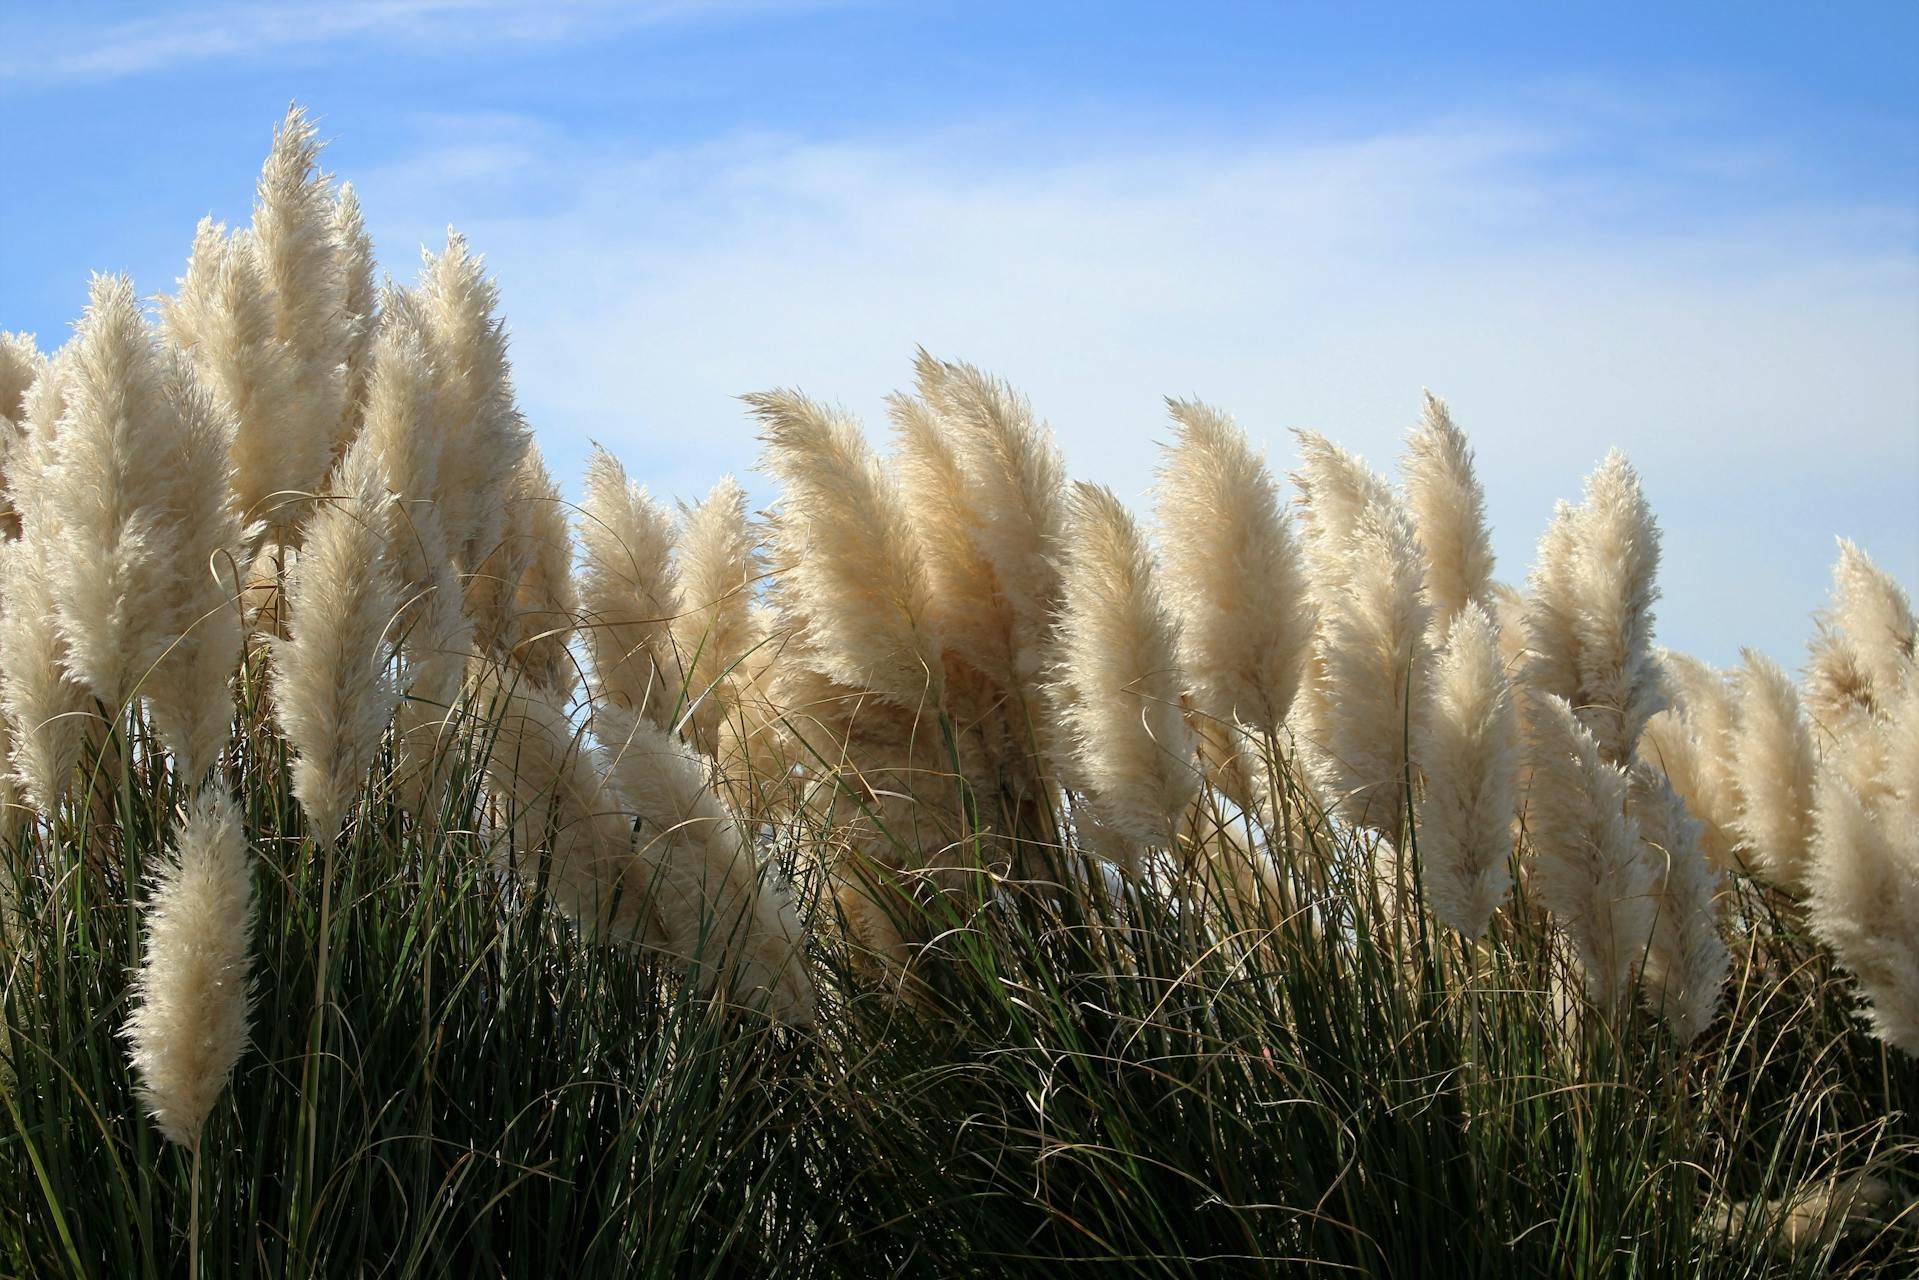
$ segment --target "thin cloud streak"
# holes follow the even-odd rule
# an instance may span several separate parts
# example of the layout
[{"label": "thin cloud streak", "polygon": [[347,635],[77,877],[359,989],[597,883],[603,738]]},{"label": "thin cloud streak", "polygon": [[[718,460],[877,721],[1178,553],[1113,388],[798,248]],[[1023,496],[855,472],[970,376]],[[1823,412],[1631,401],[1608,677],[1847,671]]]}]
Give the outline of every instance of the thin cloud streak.
[{"label": "thin cloud streak", "polygon": [[651,24],[711,20],[823,7],[803,0],[544,0],[533,6],[512,0],[336,0],[323,4],[218,4],[178,10],[110,25],[30,23],[20,18],[0,24],[10,54],[0,58],[0,88],[109,80],[206,62],[312,51],[352,41],[417,41],[422,49],[505,46],[524,41],[557,42],[624,31]]}]

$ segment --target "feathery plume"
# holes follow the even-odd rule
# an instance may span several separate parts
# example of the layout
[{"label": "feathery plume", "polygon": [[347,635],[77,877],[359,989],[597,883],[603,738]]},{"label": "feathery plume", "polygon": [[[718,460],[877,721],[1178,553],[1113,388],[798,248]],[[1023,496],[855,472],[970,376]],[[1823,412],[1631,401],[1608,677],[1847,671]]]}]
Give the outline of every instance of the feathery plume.
[{"label": "feathery plume", "polygon": [[583,552],[580,597],[591,667],[590,686],[595,701],[642,713],[658,726],[670,727],[676,714],[682,682],[669,628],[682,607],[669,564],[676,531],[669,513],[628,477],[613,455],[596,446],[588,465],[585,498],[579,519],[579,538]]},{"label": "feathery plume", "polygon": [[[1579,655],[1580,644],[1576,618],[1577,603],[1574,597],[1580,511],[1571,504],[1561,499],[1538,545],[1533,566],[1529,569],[1524,618],[1524,662],[1518,672],[1523,683],[1533,690],[1576,703],[1580,696]],[[1530,709],[1531,700],[1522,703],[1522,716]]]},{"label": "feathery plume", "polygon": [[762,639],[753,597],[764,568],[748,516],[746,492],[731,475],[723,477],[699,504],[682,512],[673,569],[681,609],[671,620],[670,635],[684,668],[692,710],[693,742],[709,756],[717,750],[722,721],[740,700],[740,691],[750,679],[749,656]]},{"label": "feathery plume", "polygon": [[1587,480],[1583,504],[1577,509],[1562,504],[1541,544],[1531,579],[1528,685],[1571,702],[1610,762],[1629,762],[1646,721],[1666,704],[1663,681],[1651,643],[1660,535],[1634,469],[1616,449]]},{"label": "feathery plume", "polygon": [[515,404],[504,323],[497,315],[497,285],[483,274],[483,259],[469,254],[465,238],[450,232],[447,248],[441,255],[425,255],[420,284],[411,293],[389,295],[388,311],[397,307],[422,336],[435,379],[434,405],[439,457],[433,493],[448,543],[462,572],[473,572],[500,541],[505,519],[505,503],[531,436]]},{"label": "feathery plume", "polygon": [[[361,431],[348,456],[360,450],[383,494],[390,494],[382,524],[393,587],[400,605],[394,628],[403,662],[399,687],[405,696],[397,708],[395,778],[402,805],[409,813],[423,813],[433,805],[434,763],[475,646],[458,567],[437,499],[445,440],[438,379],[429,355],[424,321],[407,294],[390,293],[371,351]],[[474,584],[476,589],[496,582],[489,576]]]},{"label": "feathery plume", "polygon": [[1413,524],[1397,494],[1360,460],[1311,433],[1299,435],[1305,462],[1296,480],[1307,500],[1303,519],[1319,615],[1314,678],[1307,693],[1307,739],[1315,779],[1341,816],[1397,840],[1405,829],[1408,746],[1423,735],[1430,612],[1421,595],[1423,569]]},{"label": "feathery plume", "polygon": [[1349,548],[1367,510],[1384,510],[1398,505],[1385,481],[1359,457],[1339,447],[1318,432],[1295,431],[1302,462],[1291,478],[1301,495],[1300,522],[1314,593],[1323,602],[1343,591],[1353,569]]},{"label": "feathery plume", "polygon": [[774,551],[780,567],[779,600],[790,617],[804,620],[803,661],[832,680],[906,708],[938,705],[943,682],[941,647],[931,628],[931,591],[917,541],[896,483],[863,438],[857,423],[794,392],[774,391],[744,397],[762,426],[766,470],[782,481],[784,492],[772,526]]},{"label": "feathery plume", "polygon": [[1618,1011],[1628,992],[1632,969],[1646,952],[1655,921],[1651,892],[1653,876],[1642,851],[1640,833],[1628,809],[1627,775],[1603,758],[1597,739],[1562,697],[1538,694],[1527,718],[1529,779],[1524,800],[1524,819],[1535,856],[1528,870],[1538,896],[1573,944],[1590,993],[1601,1007]]},{"label": "feathery plume", "polygon": [[1736,713],[1732,684],[1725,673],[1686,655],[1664,650],[1658,655],[1674,700],[1671,706],[1649,718],[1637,750],[1638,757],[1659,768],[1686,805],[1690,815],[1701,823],[1700,845],[1714,870],[1746,869],[1737,848],[1738,793],[1730,762]]},{"label": "feathery plume", "polygon": [[296,753],[292,766],[293,787],[319,840],[333,842],[374,757],[400,696],[387,672],[387,632],[402,604],[386,554],[389,503],[372,450],[356,445],[344,459],[336,483],[340,494],[319,504],[308,519],[301,556],[288,577],[286,590],[290,637],[275,645],[274,711],[282,732]]},{"label": "feathery plume", "polygon": [[1875,1035],[1910,1055],[1919,1056],[1919,809],[1909,796],[1899,805],[1869,806],[1836,769],[1821,769],[1815,794],[1813,855],[1806,870],[1810,924],[1815,935],[1831,949],[1841,965],[1853,973],[1870,1002],[1869,1019]]},{"label": "feathery plume", "polygon": [[1168,401],[1179,435],[1160,472],[1157,507],[1165,560],[1166,595],[1180,626],[1180,663],[1191,683],[1196,710],[1228,727],[1241,723],[1263,734],[1276,733],[1291,709],[1311,647],[1315,618],[1298,550],[1288,529],[1271,474],[1230,418],[1199,402]]},{"label": "feathery plume", "polygon": [[163,866],[145,911],[147,943],[135,993],[135,1008],[125,1028],[143,1100],[165,1138],[190,1148],[197,1147],[205,1122],[248,1042],[250,945],[256,902],[250,857],[238,807],[220,786],[209,786],[189,801],[172,856]]},{"label": "feathery plume", "polygon": [[233,712],[231,685],[243,647],[239,599],[243,530],[231,502],[229,455],[233,432],[231,421],[207,392],[197,386],[190,365],[176,358],[169,371],[167,393],[182,426],[175,455],[165,461],[175,487],[173,498],[174,543],[179,562],[167,610],[153,621],[165,635],[176,637],[162,654],[143,685],[161,736],[173,753],[180,776],[196,783],[213,763],[230,735]]},{"label": "feathery plume", "polygon": [[896,395],[889,400],[900,489],[928,575],[930,620],[947,651],[960,657],[1004,689],[1018,689],[1022,679],[1014,662],[1014,648],[1020,641],[1012,604],[1001,590],[998,574],[986,547],[988,516],[978,505],[974,486],[966,471],[952,424],[924,399]]},{"label": "feathery plume", "polygon": [[1510,680],[1517,680],[1524,667],[1527,641],[1527,603],[1524,594],[1509,584],[1495,581],[1490,588],[1491,601],[1490,612],[1495,621],[1502,667]]},{"label": "feathery plume", "polygon": [[68,665],[109,708],[120,707],[180,632],[168,629],[182,584],[175,465],[192,451],[186,426],[166,384],[166,366],[124,277],[95,277],[91,302],[79,329],[66,392],[67,406],[52,443],[54,462],[39,479],[46,505],[60,512],[45,559],[57,625],[68,646]]},{"label": "feathery plume", "polygon": [[28,398],[30,390],[47,369],[48,362],[38,351],[32,335],[0,332],[0,536],[17,539],[21,533],[20,516],[9,494],[12,456],[22,445],[27,426]]},{"label": "feathery plume", "polygon": [[1060,715],[1070,743],[1073,780],[1090,792],[1101,820],[1140,845],[1166,844],[1197,789],[1194,736],[1179,707],[1178,629],[1162,602],[1149,549],[1132,516],[1110,488],[1080,483],[1073,488],[1062,575],[1063,593],[1059,638]]},{"label": "feathery plume", "polygon": [[979,526],[978,547],[993,567],[998,591],[1011,615],[1013,672],[1020,681],[1030,684],[1044,667],[1061,586],[1057,555],[1065,513],[1065,466],[1048,428],[1035,420],[1028,402],[1006,384],[967,364],[940,362],[921,349],[916,359],[921,398],[951,426],[955,451],[968,483],[974,509],[989,517]]},{"label": "feathery plume", "polygon": [[529,445],[514,479],[501,541],[469,583],[468,595],[482,651],[496,654],[563,701],[573,688],[576,672],[567,646],[579,605],[572,578],[572,543],[563,499],[536,446]]},{"label": "feathery plume", "polygon": [[1687,813],[1684,801],[1657,769],[1641,761],[1630,772],[1630,806],[1643,843],[1642,854],[1652,872],[1650,895],[1656,913],[1642,975],[1648,1000],[1683,1044],[1694,1040],[1712,1020],[1729,966],[1728,952],[1717,931],[1715,901],[1720,885],[1719,876],[1702,852],[1699,838],[1704,827]]},{"label": "feathery plume", "polygon": [[1490,618],[1479,604],[1470,601],[1460,612],[1434,665],[1432,701],[1415,751],[1425,782],[1417,813],[1417,850],[1435,916],[1470,939],[1480,937],[1510,887],[1511,826],[1519,752],[1517,719]]},{"label": "feathery plume", "polygon": [[218,395],[236,422],[231,444],[232,486],[240,509],[248,519],[287,525],[292,509],[280,510],[290,495],[307,492],[318,483],[329,457],[331,437],[297,429],[302,421],[303,371],[280,333],[275,304],[262,264],[249,238],[227,236],[224,226],[203,218],[177,296],[161,300],[162,325],[169,340],[190,358],[203,383]]},{"label": "feathery plume", "polygon": [[1830,601],[1820,614],[1808,673],[1807,702],[1815,718],[1829,734],[1844,736],[1854,715],[1879,716],[1913,678],[1916,622],[1907,593],[1854,543],[1841,538]]},{"label": "feathery plume", "polygon": [[1810,731],[1801,713],[1798,693],[1790,677],[1773,661],[1750,648],[1743,650],[1744,665],[1739,674],[1736,724],[1728,746],[1728,758],[1738,806],[1732,826],[1739,836],[1743,861],[1785,888],[1801,888],[1812,837],[1812,814],[1816,760]]},{"label": "feathery plume", "polygon": [[374,248],[365,227],[358,196],[351,183],[342,183],[332,211],[332,227],[343,287],[343,307],[347,325],[344,359],[344,386],[345,418],[335,444],[336,456],[342,454],[358,431],[373,343],[378,324],[378,298],[374,274]]},{"label": "feathery plume", "polygon": [[1402,463],[1407,501],[1426,563],[1425,597],[1441,632],[1471,603],[1490,608],[1494,558],[1486,520],[1484,491],[1475,473],[1472,451],[1463,432],[1453,422],[1445,402],[1426,391],[1421,421],[1407,436],[1407,451]]},{"label": "feathery plume", "polygon": [[511,804],[517,872],[530,884],[543,881],[556,906],[592,937],[628,941],[656,940],[666,936],[644,863],[634,854],[632,822],[609,792],[591,748],[557,702],[547,692],[523,681],[508,689],[498,672],[489,670],[481,674],[477,697],[497,735],[485,767],[491,787]]},{"label": "feathery plume", "polygon": [[87,726],[95,717],[84,685],[74,677],[65,662],[65,646],[51,621],[53,605],[43,540],[31,534],[21,540],[0,542],[0,708],[13,735],[10,754],[11,770],[29,801],[44,814],[53,815],[70,782],[83,750]]},{"label": "feathery plume", "polygon": [[349,310],[349,284],[342,260],[331,180],[317,165],[324,145],[303,109],[291,108],[277,131],[259,179],[249,241],[271,300],[274,336],[292,369],[292,393],[278,421],[262,424],[261,448],[277,447],[291,456],[282,464],[287,490],[304,494],[317,491],[343,441],[347,422],[347,362],[355,341],[355,314]]},{"label": "feathery plume", "polygon": [[624,808],[638,818],[636,849],[664,935],[650,942],[749,998],[765,1000],[770,1014],[789,1025],[811,1023],[814,991],[805,964],[801,935],[787,895],[759,869],[739,824],[708,788],[705,766],[662,729],[630,713],[611,708],[598,716],[598,729],[610,752],[609,780]]},{"label": "feathery plume", "polygon": [[46,367],[47,361],[38,351],[33,334],[0,331],[0,416],[17,425],[25,421],[28,391]]},{"label": "feathery plume", "polygon": [[1579,640],[1580,712],[1609,760],[1629,761],[1646,719],[1665,705],[1662,683],[1651,643],[1659,547],[1658,531],[1635,471],[1615,449],[1587,483],[1574,576],[1575,625]]}]

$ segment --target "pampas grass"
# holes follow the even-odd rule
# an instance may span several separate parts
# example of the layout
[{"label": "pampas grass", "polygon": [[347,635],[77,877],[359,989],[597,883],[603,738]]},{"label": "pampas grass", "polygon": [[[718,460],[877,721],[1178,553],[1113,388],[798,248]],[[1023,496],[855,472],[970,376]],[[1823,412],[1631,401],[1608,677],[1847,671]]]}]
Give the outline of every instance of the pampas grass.
[{"label": "pampas grass", "polygon": [[1473,454],[1464,433],[1454,424],[1445,402],[1426,392],[1420,424],[1408,434],[1406,453],[1402,464],[1407,502],[1426,562],[1425,596],[1437,626],[1443,630],[1471,604],[1491,608],[1494,559],[1486,518],[1484,492],[1474,471]]},{"label": "pampas grass", "polygon": [[1616,764],[1630,761],[1646,721],[1666,705],[1666,694],[1651,640],[1660,537],[1636,473],[1616,449],[1587,480],[1581,507],[1561,506],[1541,543],[1531,582],[1530,660],[1525,677],[1534,688],[1569,701],[1598,742],[1603,757]]},{"label": "pampas grass", "polygon": [[669,634],[685,672],[691,715],[691,739],[709,756],[719,751],[722,725],[737,717],[760,660],[757,650],[764,644],[763,614],[753,608],[764,570],[757,534],[748,518],[746,492],[732,476],[726,476],[696,505],[682,511],[672,567],[681,609],[670,619]]},{"label": "pampas grass", "polygon": [[1304,569],[1269,471],[1228,417],[1196,401],[1169,401],[1178,434],[1160,470],[1157,503],[1167,600],[1180,624],[1180,664],[1190,680],[1195,707],[1224,725],[1243,724],[1263,735],[1276,734],[1290,712],[1311,646],[1314,620]]},{"label": "pampas grass", "polygon": [[257,911],[251,862],[238,808],[224,791],[215,785],[198,793],[188,804],[179,828],[174,859],[161,870],[145,910],[147,936],[144,962],[135,987],[135,1008],[126,1025],[132,1061],[142,1080],[141,1096],[163,1135],[170,1141],[197,1149],[205,1122],[248,1042],[250,943]]},{"label": "pampas grass", "polygon": [[306,525],[301,559],[289,577],[286,594],[291,635],[275,647],[274,717],[295,754],[291,769],[292,787],[318,839],[329,843],[335,838],[374,757],[400,696],[387,670],[389,633],[402,605],[386,556],[387,496],[370,450],[351,449],[340,471],[340,494],[318,505]]},{"label": "pampas grass", "polygon": [[[1470,443],[1430,397],[1395,486],[1321,435],[1300,435],[1296,512],[1224,409],[1181,399],[1155,494],[1158,547],[1111,489],[1069,483],[1050,434],[1006,381],[920,351],[884,457],[852,419],[795,390],[746,398],[764,438],[770,519],[730,477],[676,516],[604,451],[591,458],[576,523],[515,405],[497,289],[457,234],[411,286],[380,290],[358,198],[318,171],[318,136],[297,110],[277,135],[250,228],[204,224],[156,333],[124,280],[101,279],[77,338],[47,360],[25,339],[0,339],[0,1186],[0,1274],[148,1274],[215,1274],[519,1274],[531,1260],[577,1276],[764,1270],[823,1275],[1066,1272],[1096,1261],[1150,1270],[1324,1268],[1371,1274],[1648,1272],[1904,1274],[1919,1144],[1903,1101],[1918,1089],[1919,694],[1905,591],[1845,543],[1805,684],[1754,652],[1735,678],[1651,645],[1658,532],[1635,472],[1613,454],[1547,528],[1525,597],[1496,583]],[[1872,1187],[1870,1216],[1817,1188]]]},{"label": "pampas grass", "polygon": [[1628,775],[1604,759],[1598,740],[1563,698],[1537,694],[1529,718],[1528,769],[1523,806],[1526,833],[1534,853],[1527,872],[1534,892],[1570,941],[1592,999],[1602,1010],[1617,1014],[1630,994],[1632,974],[1648,948],[1654,924],[1653,872],[1642,853],[1641,834],[1627,806]]},{"label": "pampas grass", "polygon": [[1702,824],[1701,845],[1713,867],[1725,870],[1737,864],[1738,789],[1732,767],[1731,744],[1737,718],[1734,691],[1726,674],[1693,658],[1668,652],[1661,655],[1675,705],[1649,718],[1638,755],[1660,768],[1685,802],[1690,814]]},{"label": "pampas grass", "polygon": [[1134,519],[1111,489],[1080,483],[1072,494],[1063,568],[1062,621],[1056,679],[1061,721],[1070,744],[1073,784],[1090,793],[1098,820],[1138,846],[1165,846],[1198,786],[1194,735],[1181,713],[1177,626],[1162,600],[1151,553]]},{"label": "pampas grass", "polygon": [[1722,881],[1700,847],[1701,824],[1687,813],[1684,801],[1657,770],[1640,763],[1630,773],[1630,807],[1643,844],[1642,856],[1652,875],[1649,890],[1655,917],[1642,972],[1649,1004],[1664,1019],[1681,1043],[1690,1043],[1705,1031],[1715,1014],[1729,966],[1728,951],[1718,932],[1717,899]]},{"label": "pampas grass", "polygon": [[1425,779],[1416,814],[1418,852],[1434,915],[1469,939],[1481,936],[1510,888],[1511,829],[1519,754],[1518,725],[1510,685],[1500,660],[1492,621],[1477,603],[1468,603],[1454,622],[1434,665],[1432,703],[1415,749]]},{"label": "pampas grass", "polygon": [[1340,815],[1397,842],[1406,832],[1411,745],[1424,733],[1431,611],[1422,595],[1424,567],[1413,523],[1398,496],[1358,458],[1307,432],[1300,437],[1304,464],[1295,478],[1306,500],[1305,526],[1319,621],[1314,674],[1306,710],[1312,768],[1323,794]]},{"label": "pampas grass", "polygon": [[1036,420],[1027,401],[1006,384],[967,364],[938,361],[921,349],[916,360],[920,397],[939,414],[948,431],[975,510],[984,517],[977,529],[977,546],[994,570],[997,594],[1010,614],[1012,661],[1016,679],[1031,683],[1047,662],[1052,621],[1062,588],[1057,558],[1066,514],[1065,466],[1047,427]]},{"label": "pampas grass", "polygon": [[664,934],[653,944],[708,973],[721,987],[749,1001],[763,1002],[771,1015],[787,1025],[809,1024],[814,1018],[814,992],[803,952],[803,936],[784,887],[759,868],[738,820],[723,810],[700,760],[647,720],[618,711],[601,714],[600,723],[609,754],[609,778],[624,809],[636,815],[636,855],[646,868],[645,887],[655,904]]},{"label": "pampas grass", "polygon": [[784,483],[786,495],[773,520],[772,539],[782,609],[792,621],[807,665],[824,677],[905,708],[937,706],[944,681],[939,642],[932,630],[930,584],[895,478],[879,463],[854,422],[794,392],[774,391],[745,397],[762,427],[766,469]]},{"label": "pampas grass", "polygon": [[669,513],[631,480],[611,453],[596,448],[589,462],[578,530],[584,557],[579,594],[585,620],[583,628],[591,661],[590,684],[595,702],[642,713],[662,728],[672,725],[679,711],[680,663],[672,647],[671,626],[681,611],[679,592],[671,572],[671,552],[677,534]]},{"label": "pampas grass", "polygon": [[1812,812],[1816,758],[1811,734],[1801,713],[1798,694],[1788,674],[1769,658],[1748,649],[1738,676],[1737,720],[1727,748],[1738,811],[1732,825],[1740,837],[1744,860],[1776,883],[1794,889],[1802,887],[1812,836]]},{"label": "pampas grass", "polygon": [[1811,927],[1842,964],[1855,975],[1869,1003],[1867,1012],[1874,1034],[1909,1054],[1919,1055],[1919,837],[1919,809],[1909,795],[1878,806],[1869,805],[1835,770],[1825,770],[1819,778],[1813,817],[1815,835],[1813,853],[1807,873]]}]

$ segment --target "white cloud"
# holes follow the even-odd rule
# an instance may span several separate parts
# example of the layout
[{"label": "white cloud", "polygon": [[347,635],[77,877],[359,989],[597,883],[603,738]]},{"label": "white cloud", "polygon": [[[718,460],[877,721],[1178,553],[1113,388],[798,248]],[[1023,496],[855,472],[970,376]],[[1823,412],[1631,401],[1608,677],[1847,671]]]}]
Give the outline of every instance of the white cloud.
[{"label": "white cloud", "polygon": [[819,146],[762,137],[636,157],[583,152],[534,127],[494,123],[466,138],[448,121],[446,146],[359,179],[393,266],[410,271],[402,249],[456,220],[487,253],[504,286],[522,395],[558,468],[576,472],[588,436],[608,442],[661,491],[696,494],[721,471],[750,468],[756,451],[735,393],[782,383],[843,400],[879,429],[881,395],[906,380],[915,343],[1004,373],[1050,418],[1077,473],[1143,496],[1164,425],[1160,396],[1196,393],[1228,408],[1288,466],[1291,426],[1313,426],[1385,463],[1427,385],[1448,396],[1479,450],[1506,577],[1522,578],[1536,533],[1610,444],[1625,448],[1644,473],[1667,533],[1662,640],[1726,662],[1747,642],[1796,662],[1838,531],[1860,538],[1902,580],[1919,578],[1919,275],[1909,211],[1777,209],[1679,230],[1643,226],[1632,191],[1566,170],[1553,135],[1492,122],[1464,122],[1340,143],[1184,147],[1023,139],[989,129],[907,141]]},{"label": "white cloud", "polygon": [[419,51],[581,38],[662,22],[708,19],[799,7],[794,0],[540,0],[532,5],[516,0],[329,0],[325,3],[227,3],[185,6],[117,23],[39,20],[31,23],[18,15],[0,28],[8,53],[0,56],[0,84],[38,84],[109,79],[195,63],[317,50],[352,40],[412,41]]}]

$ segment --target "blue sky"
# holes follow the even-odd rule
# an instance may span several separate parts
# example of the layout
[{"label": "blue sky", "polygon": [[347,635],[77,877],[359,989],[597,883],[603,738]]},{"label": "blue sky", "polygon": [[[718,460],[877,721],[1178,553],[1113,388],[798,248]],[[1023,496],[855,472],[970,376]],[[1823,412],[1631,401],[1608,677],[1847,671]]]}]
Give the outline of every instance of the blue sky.
[{"label": "blue sky", "polygon": [[576,481],[590,440],[604,441],[659,492],[693,497],[725,470],[749,476],[756,450],[736,392],[795,384],[882,423],[882,395],[907,380],[915,344],[1004,373],[1055,427],[1075,471],[1145,503],[1167,394],[1200,395],[1232,411],[1282,468],[1294,457],[1289,427],[1316,427],[1385,465],[1428,386],[1446,397],[1479,448],[1503,577],[1520,580],[1551,510],[1614,443],[1638,463],[1666,533],[1660,640],[1726,664],[1748,643],[1796,665],[1840,534],[1856,538],[1909,588],[1919,583],[1919,88],[1919,5],[1565,6],[657,3],[335,0],[328,4],[14,4],[0,11],[0,106],[10,117],[0,212],[0,325],[62,340],[93,270],[131,271],[144,293],[171,290],[200,215],[244,222],[270,131],[291,100],[308,105],[332,141],[327,164],[359,187],[386,269],[403,280],[450,223],[467,232],[501,279],[522,399],[555,470]]}]

